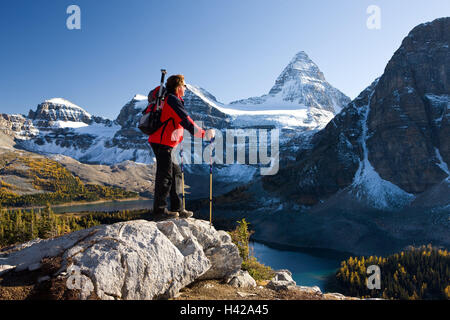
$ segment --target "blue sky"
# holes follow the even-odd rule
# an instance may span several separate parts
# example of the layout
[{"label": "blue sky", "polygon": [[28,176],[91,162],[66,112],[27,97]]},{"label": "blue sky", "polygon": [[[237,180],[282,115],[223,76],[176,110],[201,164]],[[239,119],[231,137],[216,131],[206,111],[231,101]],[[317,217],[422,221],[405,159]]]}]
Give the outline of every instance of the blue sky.
[{"label": "blue sky", "polygon": [[[0,7],[0,113],[26,113],[43,100],[55,97],[63,97],[81,106],[91,113],[113,119],[117,116],[122,106],[137,93],[145,94],[159,82],[160,68],[165,67],[170,74],[183,73],[188,83],[199,85],[212,93],[219,101],[227,103],[231,101],[267,93],[284,67],[298,51],[305,51],[318,66],[331,84],[353,98],[382,73],[387,63],[413,26],[445,16],[450,16],[450,1],[446,0],[318,0],[312,1],[296,0],[96,0],[0,0]],[[81,8],[81,30],[68,30],[66,26],[67,6],[75,4]],[[370,15],[366,11],[369,5],[377,5],[381,10],[381,30],[369,30],[365,23]]]}]

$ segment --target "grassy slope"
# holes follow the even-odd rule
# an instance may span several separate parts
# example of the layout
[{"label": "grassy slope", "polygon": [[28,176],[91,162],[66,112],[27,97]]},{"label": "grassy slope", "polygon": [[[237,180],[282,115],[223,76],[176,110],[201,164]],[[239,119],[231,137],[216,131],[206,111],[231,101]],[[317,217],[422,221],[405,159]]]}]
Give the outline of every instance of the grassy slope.
[{"label": "grassy slope", "polygon": [[0,203],[4,206],[19,206],[42,205],[48,202],[54,204],[75,201],[95,201],[105,199],[116,199],[134,197],[138,195],[133,192],[129,192],[117,187],[111,187],[92,184],[86,184],[56,161],[32,153],[14,150],[0,154]]}]

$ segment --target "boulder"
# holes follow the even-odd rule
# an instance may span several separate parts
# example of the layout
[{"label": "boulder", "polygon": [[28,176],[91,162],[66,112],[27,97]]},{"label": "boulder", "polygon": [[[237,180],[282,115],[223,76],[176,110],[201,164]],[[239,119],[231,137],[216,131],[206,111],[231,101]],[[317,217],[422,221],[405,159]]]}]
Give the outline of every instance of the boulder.
[{"label": "boulder", "polygon": [[[224,279],[230,275],[237,272],[240,268],[242,263],[242,259],[236,246],[232,243],[230,235],[226,232],[222,230],[218,231],[207,222],[202,220],[188,219],[180,219],[176,220],[164,221],[158,223],[158,228],[171,239],[176,246],[183,250],[183,246],[180,242],[181,239],[197,239],[210,263],[211,263],[211,268],[201,276],[199,280],[220,279]],[[198,221],[198,223],[191,223],[194,221]]]},{"label": "boulder", "polygon": [[271,279],[267,285],[267,288],[278,291],[281,290],[287,290],[293,287],[296,287],[296,282],[292,279],[292,274],[289,270],[283,269],[284,270],[280,270],[276,271],[275,276]]},{"label": "boulder", "polygon": [[317,286],[310,287],[304,286],[297,286],[297,289],[303,292],[305,292],[311,294],[317,294],[322,295],[321,289]]},{"label": "boulder", "polygon": [[324,294],[323,295],[324,299],[329,300],[345,300],[347,297],[339,293],[326,293]]},{"label": "boulder", "polygon": [[239,288],[256,288],[257,285],[255,280],[254,279],[247,271],[239,270],[238,272],[230,276],[226,281],[226,283],[234,287]]}]

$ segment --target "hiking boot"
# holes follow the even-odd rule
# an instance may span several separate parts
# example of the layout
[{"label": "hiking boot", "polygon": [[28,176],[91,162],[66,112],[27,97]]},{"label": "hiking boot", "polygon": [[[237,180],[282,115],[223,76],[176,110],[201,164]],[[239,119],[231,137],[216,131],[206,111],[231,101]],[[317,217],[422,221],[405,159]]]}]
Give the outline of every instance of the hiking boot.
[{"label": "hiking boot", "polygon": [[178,212],[174,211],[170,211],[166,208],[165,207],[164,211],[156,211],[154,214],[155,217],[159,219],[165,219],[178,218],[179,214]]},{"label": "hiking boot", "polygon": [[181,209],[178,213],[180,218],[189,218],[193,216],[193,212],[191,211],[189,211],[185,209]]}]

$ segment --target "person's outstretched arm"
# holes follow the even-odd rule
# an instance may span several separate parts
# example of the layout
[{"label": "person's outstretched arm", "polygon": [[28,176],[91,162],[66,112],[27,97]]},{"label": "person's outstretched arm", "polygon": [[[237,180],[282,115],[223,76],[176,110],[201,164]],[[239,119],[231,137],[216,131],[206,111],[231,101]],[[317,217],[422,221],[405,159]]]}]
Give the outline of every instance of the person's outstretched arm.
[{"label": "person's outstretched arm", "polygon": [[167,102],[170,106],[181,119],[180,123],[182,127],[189,131],[191,135],[200,138],[204,138],[205,134],[205,130],[204,130],[197,125],[188,114],[186,110],[180,100],[173,96],[169,94]]}]

